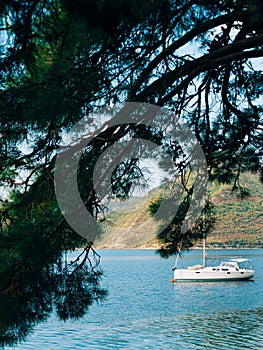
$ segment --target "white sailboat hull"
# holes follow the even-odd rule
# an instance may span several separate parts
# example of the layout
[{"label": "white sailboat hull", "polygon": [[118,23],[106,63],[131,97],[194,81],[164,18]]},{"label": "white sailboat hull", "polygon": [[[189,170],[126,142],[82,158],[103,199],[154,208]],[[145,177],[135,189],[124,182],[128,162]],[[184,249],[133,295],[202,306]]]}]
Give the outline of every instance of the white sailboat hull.
[{"label": "white sailboat hull", "polygon": [[235,281],[246,280],[251,279],[254,275],[254,270],[242,269],[237,270],[235,269],[223,269],[219,266],[217,267],[208,267],[193,269],[174,269],[174,282],[192,281],[203,282],[201,281],[207,282],[218,281]]}]

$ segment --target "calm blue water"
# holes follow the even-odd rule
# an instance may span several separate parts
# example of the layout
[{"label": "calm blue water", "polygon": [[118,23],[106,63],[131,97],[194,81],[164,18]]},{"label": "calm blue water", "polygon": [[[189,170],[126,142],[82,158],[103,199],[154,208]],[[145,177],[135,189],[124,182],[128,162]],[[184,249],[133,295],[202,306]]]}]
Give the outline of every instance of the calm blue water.
[{"label": "calm blue water", "polygon": [[[103,286],[107,288],[109,292],[107,299],[103,304],[93,305],[85,317],[77,321],[61,322],[54,316],[44,323],[37,326],[34,332],[25,343],[9,349],[33,350],[101,349],[170,349],[186,350],[197,349],[237,349],[263,349],[263,250],[242,250],[212,251],[213,255],[219,257],[243,257],[252,258],[256,273],[253,281],[235,282],[201,283],[184,283],[172,284],[169,280],[173,277],[171,268],[175,265],[173,259],[164,260],[159,258],[153,250],[127,250],[115,251],[100,251],[104,273]],[[193,251],[184,255],[183,261],[185,265],[199,263],[201,251]]]}]

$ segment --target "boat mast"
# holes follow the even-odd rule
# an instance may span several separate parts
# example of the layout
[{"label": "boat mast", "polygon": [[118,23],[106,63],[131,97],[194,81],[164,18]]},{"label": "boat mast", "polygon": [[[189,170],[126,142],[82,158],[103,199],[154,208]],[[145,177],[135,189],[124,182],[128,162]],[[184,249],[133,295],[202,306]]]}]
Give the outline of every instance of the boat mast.
[{"label": "boat mast", "polygon": [[206,240],[207,239],[203,238],[203,266],[206,267]]},{"label": "boat mast", "polygon": [[203,223],[202,227],[203,231],[203,266],[206,267],[206,239],[205,224],[205,206],[204,204],[203,215]]}]

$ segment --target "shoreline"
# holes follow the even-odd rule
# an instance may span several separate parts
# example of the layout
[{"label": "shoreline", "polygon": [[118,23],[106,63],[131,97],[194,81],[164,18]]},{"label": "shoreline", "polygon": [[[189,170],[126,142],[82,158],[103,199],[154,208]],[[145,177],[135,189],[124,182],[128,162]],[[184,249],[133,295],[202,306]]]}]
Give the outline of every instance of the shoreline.
[{"label": "shoreline", "polygon": [[[113,247],[94,246],[94,249],[99,250],[157,250],[161,247],[156,247],[152,246],[146,247],[141,246],[137,247],[121,247],[111,246]],[[262,250],[263,248],[263,247],[209,247],[209,246],[205,248],[208,250]],[[184,251],[199,250],[203,250],[203,248],[201,247],[193,247]],[[77,249],[81,249],[83,248],[79,248]]]}]

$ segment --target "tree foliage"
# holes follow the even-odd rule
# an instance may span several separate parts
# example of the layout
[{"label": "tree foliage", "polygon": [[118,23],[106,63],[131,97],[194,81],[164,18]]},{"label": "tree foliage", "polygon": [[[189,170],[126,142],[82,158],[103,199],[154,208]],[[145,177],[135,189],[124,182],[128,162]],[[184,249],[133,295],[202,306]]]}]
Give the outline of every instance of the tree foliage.
[{"label": "tree foliage", "polygon": [[[215,224],[214,205],[208,200],[203,206],[202,215],[200,215],[193,225],[186,230],[182,232],[182,224],[186,218],[191,200],[191,192],[185,196],[183,201],[180,204],[177,211],[176,216],[172,216],[169,225],[161,225],[158,231],[157,236],[161,246],[158,250],[158,252],[162,258],[167,258],[173,255],[177,255],[182,253],[182,251],[190,249],[199,241],[209,235]],[[153,216],[158,210],[161,203],[164,199],[160,197],[156,202],[151,203],[149,210],[151,216]]]},{"label": "tree foliage", "polygon": [[[101,118],[93,118],[91,113],[102,107],[129,102],[146,102],[169,108],[175,116],[179,117],[192,129],[206,156],[210,180],[231,183],[238,190],[240,172],[247,170],[262,173],[262,108],[261,104],[262,82],[261,61],[263,53],[263,6],[261,0],[152,0],[77,1],[63,0],[3,0],[0,5],[0,48],[1,52],[0,97],[0,175],[2,187],[15,192],[7,199],[3,199],[1,207],[1,291],[2,305],[25,305],[20,320],[28,313],[30,318],[28,326],[47,315],[51,308],[50,300],[61,300],[57,309],[62,318],[77,314],[66,307],[73,304],[73,293],[79,287],[76,276],[83,271],[88,274],[82,287],[84,304],[79,309],[84,308],[100,295],[97,289],[88,289],[99,279],[100,273],[94,273],[87,258],[70,278],[74,279],[70,287],[64,288],[69,270],[58,268],[64,248],[72,249],[85,243],[66,223],[58,208],[54,193],[53,176],[56,153],[63,137],[75,123],[85,117],[88,124],[87,132],[96,135],[86,148],[79,164],[79,188],[86,207],[95,218],[99,218],[105,206],[97,197],[91,180],[94,167],[100,155],[112,145],[131,138],[145,138],[161,146],[174,157],[175,166],[180,173],[189,171],[189,164],[177,161],[182,155],[178,145],[166,141],[164,127],[160,121],[159,130],[140,126],[140,121],[101,126]],[[113,174],[112,185],[116,196],[126,198],[132,187],[132,181],[143,177],[135,157],[132,161],[122,162]],[[181,202],[180,210],[171,227],[161,234],[168,248],[165,254],[176,254],[179,243],[184,241],[187,248],[198,235],[196,230],[179,238],[178,230],[192,193],[187,192]],[[37,299],[40,306],[45,298],[49,298],[48,310],[27,311],[39,282],[44,292]],[[2,335],[15,325],[15,315],[3,322]],[[6,299],[10,289],[24,298]],[[86,251],[93,251],[90,242]],[[50,279],[55,283],[45,286]],[[37,274],[43,278],[32,279]],[[56,270],[64,277],[60,279]]]}]

